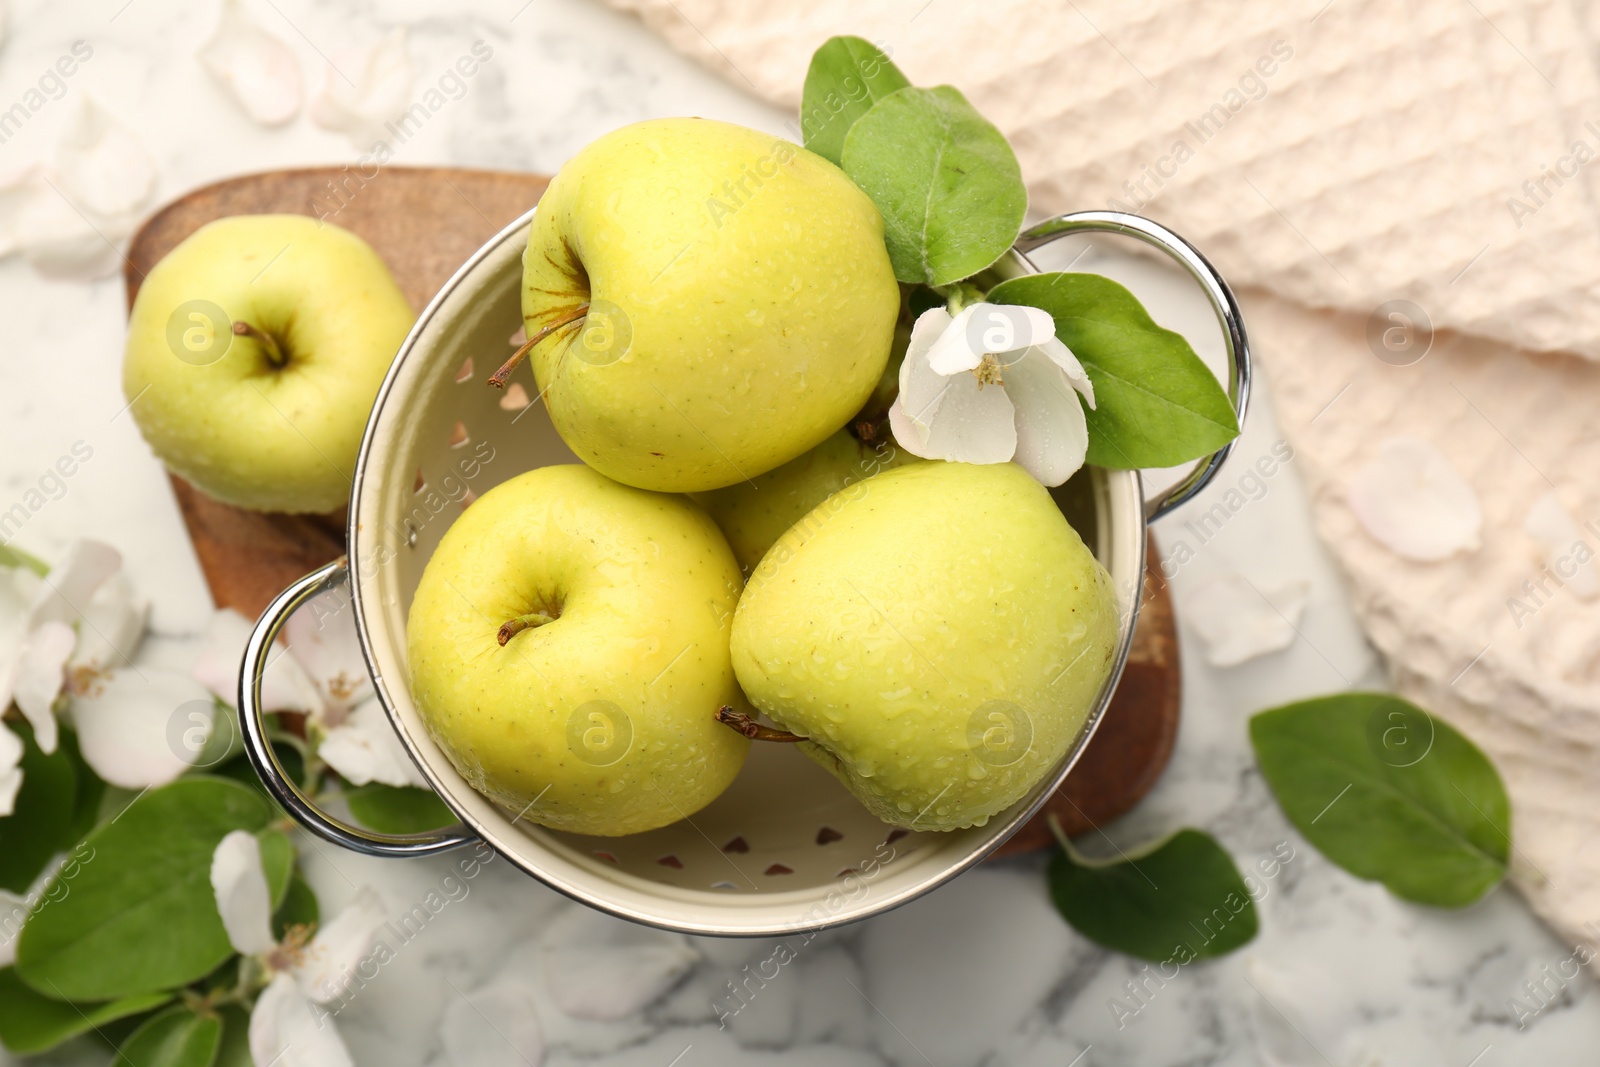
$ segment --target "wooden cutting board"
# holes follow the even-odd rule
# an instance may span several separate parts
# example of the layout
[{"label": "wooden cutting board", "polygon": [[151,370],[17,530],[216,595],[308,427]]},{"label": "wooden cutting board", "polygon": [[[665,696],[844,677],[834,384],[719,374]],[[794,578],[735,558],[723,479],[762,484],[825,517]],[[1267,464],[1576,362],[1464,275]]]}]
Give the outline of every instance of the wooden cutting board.
[{"label": "wooden cutting board", "polygon": [[[386,167],[367,179],[357,169],[329,167],[270,172],[232,179],[192,191],[163,208],[133,237],[124,274],[130,308],[146,271],[182,240],[205,223],[235,214],[292,213],[322,217],[366,239],[386,261],[414,310],[420,311],[456,269],[481,246],[535,203],[549,182],[538,175],[450,168]],[[1170,756],[1179,721],[1181,682],[1172,604],[1164,582],[1152,567],[1146,574],[1145,601],[1126,671],[1103,723],[1075,770],[1046,806],[1070,834],[1082,834],[1130,809],[1155,783]],[[215,603],[255,618],[282,588],[344,552],[344,513],[313,517],[249,512],[218,503],[174,475],[173,489]],[[1051,835],[1042,813],[1011,838],[998,854],[1006,855],[1049,846]]]}]

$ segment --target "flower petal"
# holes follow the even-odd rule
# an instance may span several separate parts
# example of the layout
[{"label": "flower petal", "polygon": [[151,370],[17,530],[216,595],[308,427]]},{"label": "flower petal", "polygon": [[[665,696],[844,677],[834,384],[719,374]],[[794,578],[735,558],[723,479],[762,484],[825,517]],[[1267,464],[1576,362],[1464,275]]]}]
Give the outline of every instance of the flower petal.
[{"label": "flower petal", "polygon": [[1299,635],[1296,628],[1307,604],[1310,585],[1304,579],[1259,589],[1239,573],[1223,573],[1197,583],[1184,599],[1183,619],[1202,639],[1207,663],[1219,667],[1231,667],[1262,655],[1289,647]]},{"label": "flower petal", "polygon": [[76,648],[68,664],[70,668],[102,671],[129,665],[141,642],[145,631],[150,605],[149,600],[139,595],[124,574],[116,573],[101,585],[82,612]]},{"label": "flower petal", "polygon": [[148,204],[155,190],[156,172],[151,158],[137,137],[90,97],[85,94],[64,131],[56,151],[56,166],[66,193],[77,208],[102,217],[137,216]]},{"label": "flower petal", "polygon": [[80,609],[86,607],[103,583],[121,570],[122,557],[116,549],[99,541],[84,539],[71,543],[63,560],[51,568],[38,590],[30,611],[30,628],[48,620],[71,622],[78,620]]},{"label": "flower petal", "polygon": [[278,973],[259,996],[251,1014],[249,1028],[249,1045],[253,1063],[275,1067],[354,1067],[351,1057],[328,1013],[315,1008],[290,976]]},{"label": "flower petal", "polygon": [[1451,462],[1435,445],[1419,439],[1401,436],[1388,439],[1380,447],[1376,456],[1354,472],[1347,490],[1347,500],[1354,514],[1372,537],[1403,558],[1426,562],[1443,560],[1459,552],[1476,550],[1481,544],[1482,510],[1475,492]]},{"label": "flower petal", "polygon": [[253,121],[265,126],[277,126],[288,122],[299,112],[302,99],[302,72],[296,55],[282,40],[267,33],[246,14],[238,0],[224,0],[221,20],[215,32],[199,53],[200,60],[212,77],[228,91]]},{"label": "flower petal", "polygon": [[318,755],[352,785],[365,785],[373,781],[392,786],[412,786],[428,788],[427,781],[410,757],[384,712],[380,701],[374,695],[352,709],[341,724],[328,730],[318,747]]},{"label": "flower petal", "polygon": [[1534,503],[1524,521],[1524,531],[1541,546],[1546,567],[1559,576],[1565,587],[1581,600],[1591,601],[1600,596],[1600,569],[1587,551],[1579,552],[1578,545],[1588,546],[1583,532],[1554,489],[1541,495]]},{"label": "flower petal", "polygon": [[[232,608],[217,611],[209,622],[206,643],[200,656],[191,669],[192,676],[218,697],[232,706],[237,702],[244,651],[254,624]],[[314,684],[294,657],[281,648],[274,650],[263,674],[262,705],[266,710],[320,713],[321,699]]]},{"label": "flower petal", "polygon": [[446,1062],[453,1067],[537,1067],[545,1058],[545,1039],[536,1008],[535,992],[520,983],[500,982],[490,987],[452,998],[446,1006],[439,1029]]},{"label": "flower petal", "polygon": [[194,715],[212,717],[217,706],[207,691],[187,675],[151,667],[115,670],[95,678],[81,692],[75,692],[71,712],[84,759],[102,779],[121,788],[136,789],[167,784],[189,768],[205,747],[188,743],[180,731],[187,729]]},{"label": "flower petal", "polygon": [[973,338],[968,327],[980,310],[992,306],[979,303],[967,306],[951,320],[943,309],[936,308],[922,314],[914,325],[913,336],[918,328],[936,312],[942,312],[946,317],[939,334],[932,342],[927,351],[927,363],[938,375],[947,376],[974,369],[980,364],[984,350]]},{"label": "flower petal", "polygon": [[236,830],[227,834],[214,850],[210,871],[210,879],[217,907],[230,942],[236,951],[249,956],[263,955],[273,949],[276,942],[272,935],[270,894],[264,871],[258,839],[248,831]]},{"label": "flower petal", "polygon": [[1067,374],[1056,364],[1042,355],[1039,348],[1031,348],[1020,360],[1004,369],[1006,392],[1015,407],[1016,443],[1015,460],[1045,486],[1060,486],[1083,465],[1088,442],[1088,429],[1081,403]]},{"label": "flower petal", "polygon": [[663,996],[696,964],[700,955],[684,936],[628,923],[587,908],[573,906],[551,923],[544,937],[544,971],[550,995],[563,1012],[576,1018],[613,1021],[630,1017]]},{"label": "flower petal", "polygon": [[950,375],[978,367],[985,353],[1002,354],[1026,349],[1055,339],[1054,321],[1047,311],[1027,305],[1008,305],[979,302],[964,307],[930,349],[929,358],[930,365],[941,374]]},{"label": "flower petal", "polygon": [[[20,764],[25,748],[22,739],[11,730],[0,724],[0,817],[10,816],[14,810],[15,799],[23,782],[23,773]],[[4,938],[5,932],[0,924],[0,938]],[[1,921],[4,913],[0,913]]]},{"label": "flower petal", "polygon": [[337,725],[345,711],[365,698],[371,691],[371,681],[361,652],[349,594],[346,588],[326,592],[317,596],[294,613],[285,625],[285,635],[289,650],[315,684],[326,705],[324,713],[329,725]]},{"label": "flower petal", "polygon": [[1007,462],[1012,459],[1017,447],[1015,409],[1003,386],[981,384],[973,373],[961,373],[945,379],[945,390],[933,414],[922,451],[903,441],[906,450],[926,458],[983,464]]},{"label": "flower petal", "polygon": [[44,753],[51,754],[57,749],[58,727],[53,708],[65,683],[65,668],[77,639],[73,629],[63,622],[47,621],[34,629],[25,640],[15,671],[13,693],[16,705],[33,728],[36,742]]},{"label": "flower petal", "polygon": [[1058,366],[1066,375],[1073,388],[1085,398],[1091,410],[1096,407],[1093,384],[1085,369],[1074,353],[1063,343],[1052,336],[1034,346],[1033,350],[1041,353]]},{"label": "flower petal", "polygon": [[321,91],[310,107],[312,120],[325,129],[346,132],[356,147],[365,150],[383,133],[383,125],[400,117],[411,105],[411,92],[414,79],[413,68],[408,54],[406,28],[397,27],[370,49],[340,54],[336,68],[331,62]]},{"label": "flower petal", "polygon": [[321,1003],[336,999],[344,993],[347,978],[369,953],[378,931],[387,923],[387,914],[375,892],[369,887],[364,887],[338,915],[321,927],[305,950],[303,959],[294,967],[294,978],[300,990],[307,996]]}]

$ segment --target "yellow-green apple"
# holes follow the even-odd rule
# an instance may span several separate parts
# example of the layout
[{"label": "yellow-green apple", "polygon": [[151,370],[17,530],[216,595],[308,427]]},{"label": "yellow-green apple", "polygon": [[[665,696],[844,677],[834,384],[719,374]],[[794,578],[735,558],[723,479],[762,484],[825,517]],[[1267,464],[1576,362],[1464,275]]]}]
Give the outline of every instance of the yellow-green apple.
[{"label": "yellow-green apple", "polygon": [[143,281],[130,316],[123,369],[123,390],[145,441],[168,467],[219,501],[250,509],[287,512],[329,512],[347,500],[361,436],[381,381],[415,317],[387,267],[368,244],[346,230],[296,214],[225,217],[200,228],[165,256]]},{"label": "yellow-green apple", "polygon": [[584,834],[614,836],[654,829],[695,813],[725,789],[742,765],[749,743],[714,720],[719,705],[745,706],[728,659],[731,618],[743,583],[731,552],[712,520],[685,498],[625,487],[582,465],[563,465],[531,470],[487,492],[456,520],[428,562],[410,609],[407,638],[411,691],[429,732],[467,782],[506,809],[540,825]]},{"label": "yellow-green apple", "polygon": [[1119,632],[1117,602],[1108,576],[1038,482],[1019,466],[926,462],[890,470],[838,492],[778,540],[756,569],[739,604],[733,625],[732,656],[739,682],[753,704],[802,741],[801,746],[884,821],[925,831],[980,825],[1019,800],[1057,765],[1079,733],[1114,662]]},{"label": "yellow-green apple", "polygon": [[690,496],[706,510],[725,535],[744,574],[750,574],[770,547],[788,530],[830,496],[849,485],[892,468],[923,461],[898,447],[887,436],[873,444],[864,443],[849,428],[840,430],[803,455],[752,480]]},{"label": "yellow-green apple", "polygon": [[884,243],[882,218],[868,197],[832,162],[778,137],[726,123],[699,119],[661,119],[624,127],[588,145],[562,168],[539,203],[525,252],[522,308],[536,381],[559,433],[578,456],[615,480],[648,489],[683,492],[712,489],[753,478],[815,447],[860,409],[885,370],[900,296]]}]

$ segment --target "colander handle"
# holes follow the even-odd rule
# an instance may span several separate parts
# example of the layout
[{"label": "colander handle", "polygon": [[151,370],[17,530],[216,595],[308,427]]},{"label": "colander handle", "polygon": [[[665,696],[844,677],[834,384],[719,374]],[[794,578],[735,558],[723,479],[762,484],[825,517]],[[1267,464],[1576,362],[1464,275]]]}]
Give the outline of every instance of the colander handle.
[{"label": "colander handle", "polygon": [[325,840],[359,853],[387,857],[410,857],[431,855],[478,841],[477,836],[460,826],[419,834],[395,835],[378,833],[341,820],[321,810],[285,772],[268,738],[261,699],[262,679],[273,644],[290,615],[311,598],[348,580],[348,562],[342,557],[294,582],[269,604],[250,635],[242,663],[238,705],[242,734],[249,759],[266,790],[307,830]]},{"label": "colander handle", "polygon": [[[1244,420],[1250,391],[1251,359],[1249,344],[1239,307],[1227,283],[1206,258],[1185,239],[1160,224],[1140,216],[1117,211],[1086,211],[1057,216],[1023,232],[1014,247],[1023,256],[1057,239],[1074,234],[1103,232],[1132,237],[1160,250],[1187,270],[1200,286],[1212,306],[1223,333],[1230,374],[1228,393],[1241,427]],[[1185,478],[1145,502],[1146,521],[1154,521],[1194,497],[1214,478],[1235,443],[1231,441],[1199,461]]]}]

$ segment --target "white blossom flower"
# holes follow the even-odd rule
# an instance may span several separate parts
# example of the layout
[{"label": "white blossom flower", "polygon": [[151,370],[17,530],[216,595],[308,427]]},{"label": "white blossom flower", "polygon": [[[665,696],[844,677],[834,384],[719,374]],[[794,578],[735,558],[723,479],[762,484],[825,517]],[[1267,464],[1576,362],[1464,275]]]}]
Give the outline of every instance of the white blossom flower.
[{"label": "white blossom flower", "polygon": [[200,51],[199,58],[210,75],[230,93],[252,120],[264,126],[278,126],[290,121],[300,110],[302,98],[302,75],[300,65],[292,49],[281,40],[265,31],[250,18],[238,0],[224,0],[221,20],[216,31]]},{"label": "white blossom flower", "polygon": [[[121,573],[121,556],[113,547],[89,539],[73,543],[60,563],[39,575],[22,556],[0,564],[0,711],[14,705],[31,727],[36,745],[47,755],[56,751],[59,743],[58,714],[70,715],[85,760],[104,781],[132,790],[167,783],[188,769],[192,756],[170,745],[166,732],[174,712],[187,701],[211,702],[205,690],[180,673],[133,665],[132,658],[142,638],[149,606]],[[22,781],[17,735],[0,726],[0,815],[9,814]]]},{"label": "white blossom flower", "polygon": [[[352,785],[379,784],[428,788],[426,780],[406,752],[373,691],[360,651],[351,606],[336,591],[319,595],[292,616],[285,627],[286,649],[273,655],[264,674],[262,700],[266,710],[304,712],[319,756]],[[238,612],[225,609],[214,615],[205,652],[194,668],[194,677],[231,705],[236,699],[244,649],[252,627]]]},{"label": "white blossom flower", "polygon": [[355,148],[367,151],[378,139],[391,140],[393,136],[384,125],[399,119],[413,103],[414,70],[409,56],[406,27],[397,27],[369,49],[341,52],[330,62],[322,89],[310,107],[312,120],[327,130],[346,132]]},{"label": "white blossom flower", "polygon": [[306,943],[303,931],[290,930],[281,943],[272,937],[270,896],[257,839],[247,831],[236,830],[225,836],[214,851],[210,875],[215,901],[231,945],[262,968],[269,980],[252,1010],[249,1027],[249,1045],[254,1062],[282,1067],[353,1067],[352,1059],[336,1027],[327,1024],[327,1012],[317,1007],[339,998],[345,992],[339,982],[358,967],[367,956],[387,918],[375,893],[368,887],[360,891],[350,905],[325,924]]},{"label": "white blossom flower", "polygon": [[1083,464],[1088,442],[1087,423],[1078,397],[1094,408],[1094,388],[1079,360],[1056,336],[1053,320],[1047,312],[1030,306],[975,302],[953,317],[943,308],[930,309],[917,318],[899,377],[900,392],[890,411],[891,430],[902,448],[924,458],[985,464],[1015,461],[1046,486],[1060,485]]}]

